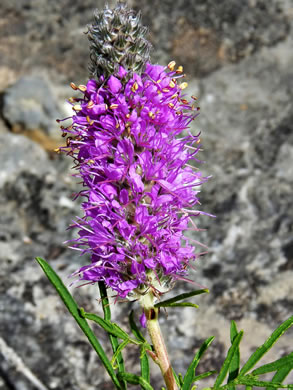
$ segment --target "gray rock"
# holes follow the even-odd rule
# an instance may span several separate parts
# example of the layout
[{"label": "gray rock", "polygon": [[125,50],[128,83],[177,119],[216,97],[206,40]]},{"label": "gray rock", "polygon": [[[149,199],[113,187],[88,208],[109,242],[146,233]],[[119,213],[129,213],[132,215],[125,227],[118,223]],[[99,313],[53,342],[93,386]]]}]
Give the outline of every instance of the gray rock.
[{"label": "gray rock", "polygon": [[5,143],[0,143],[0,159],[1,163],[0,182],[0,188],[3,188],[4,184],[8,182],[13,182],[20,173],[29,171],[34,174],[38,174],[48,167],[48,157],[44,150],[24,136],[7,133],[2,137],[5,138]]},{"label": "gray rock", "polygon": [[5,92],[3,102],[3,115],[4,117],[11,127],[17,130],[29,130],[42,129],[48,132],[55,122],[55,118],[60,117],[60,111],[56,103],[57,99],[56,98],[51,90],[50,86],[46,80],[37,76],[25,76],[19,80]]},{"label": "gray rock", "polygon": [[[190,0],[165,1],[132,0],[128,3],[135,8],[142,10],[144,24],[150,27],[151,39],[154,45],[153,60],[168,63],[172,58],[184,66],[189,76],[200,76],[205,75],[227,63],[238,61],[267,46],[271,46],[287,37],[290,27],[290,21],[287,14],[290,7],[290,1],[239,0],[207,0],[196,1]],[[82,33],[86,31],[86,25],[92,21],[92,9],[104,7],[104,0],[78,0],[73,3],[68,0],[49,2],[42,0],[33,0],[19,1],[2,0],[0,6],[0,15],[3,15],[3,35],[5,39],[2,44],[5,55],[0,58],[0,68],[10,68],[16,73],[28,72],[32,67],[45,67],[58,78],[60,76],[68,81],[83,82],[87,76],[88,50],[87,37]],[[108,4],[112,5],[116,2],[112,0]]]}]

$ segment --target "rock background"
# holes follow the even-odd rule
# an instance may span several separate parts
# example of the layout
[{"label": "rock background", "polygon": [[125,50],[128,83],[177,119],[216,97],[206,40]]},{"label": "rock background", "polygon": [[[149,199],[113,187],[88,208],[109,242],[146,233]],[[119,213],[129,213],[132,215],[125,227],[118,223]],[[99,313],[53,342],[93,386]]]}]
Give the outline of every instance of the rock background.
[{"label": "rock background", "polygon": [[[129,0],[129,5],[142,11],[144,24],[150,27],[150,38],[154,46],[153,59],[163,64],[173,59],[183,65],[189,80],[189,92],[199,96],[202,114],[195,124],[195,131],[201,130],[205,149],[202,155],[206,163],[203,167],[205,173],[214,177],[202,188],[201,200],[205,211],[215,214],[217,219],[202,217],[200,225],[208,230],[195,238],[208,245],[210,253],[197,263],[197,270],[191,278],[210,289],[210,295],[198,299],[200,309],[169,310],[167,319],[162,315],[162,327],[165,331],[175,369],[184,372],[203,339],[211,335],[217,336],[199,369],[217,369],[223,360],[229,339],[229,320],[234,319],[245,332],[242,349],[243,360],[269,335],[274,328],[292,314],[293,306],[293,113],[292,109],[293,87],[293,0],[287,0],[196,0],[140,0]],[[85,25],[91,21],[92,10],[105,4],[99,0],[51,0],[2,0],[0,4],[0,133],[1,137],[0,152],[0,337],[0,390],[25,390],[42,389],[41,384],[34,385],[24,374],[24,369],[15,369],[10,358],[15,353],[49,390],[88,390],[113,388],[94,354],[33,259],[36,255],[45,257],[64,279],[85,261],[61,244],[73,234],[65,229],[79,212],[79,206],[70,199],[78,186],[70,174],[70,161],[51,152],[61,142],[54,119],[65,115],[65,99],[72,94],[68,82],[84,83],[87,77],[87,42]],[[89,310],[101,311],[97,303],[98,294],[94,286],[73,291],[80,305]],[[272,349],[267,359],[272,360],[292,351],[292,329]],[[126,327],[128,310],[138,308],[128,303],[117,303],[114,308],[114,319]],[[137,368],[137,352],[130,348],[127,363],[130,370]],[[193,286],[178,284],[174,295]],[[156,390],[160,387],[159,377],[155,376],[153,383]]]}]

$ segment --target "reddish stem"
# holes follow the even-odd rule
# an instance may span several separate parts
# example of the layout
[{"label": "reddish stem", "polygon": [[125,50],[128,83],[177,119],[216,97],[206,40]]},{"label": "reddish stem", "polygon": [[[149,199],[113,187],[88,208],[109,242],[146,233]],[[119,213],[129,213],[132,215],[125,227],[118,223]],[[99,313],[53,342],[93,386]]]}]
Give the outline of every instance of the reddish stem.
[{"label": "reddish stem", "polygon": [[158,309],[154,307],[144,309],[147,320],[147,328],[155,351],[156,357],[156,362],[159,366],[163,375],[167,390],[178,390],[178,389],[168,355],[167,351],[161,331],[158,320]]}]

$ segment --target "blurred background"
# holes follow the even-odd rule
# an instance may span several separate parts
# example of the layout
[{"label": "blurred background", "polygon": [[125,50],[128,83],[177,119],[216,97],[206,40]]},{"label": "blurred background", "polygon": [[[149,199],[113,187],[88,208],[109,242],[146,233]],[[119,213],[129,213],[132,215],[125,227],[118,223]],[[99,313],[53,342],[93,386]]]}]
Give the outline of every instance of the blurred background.
[{"label": "blurred background", "polygon": [[[209,295],[195,299],[201,308],[169,309],[167,315],[162,314],[161,323],[176,371],[184,372],[202,341],[210,335],[217,336],[199,367],[200,372],[220,368],[229,342],[229,321],[233,319],[245,332],[242,348],[242,361],[267,338],[275,327],[292,315],[293,305],[293,106],[293,0],[129,0],[128,4],[136,10],[141,10],[143,23],[149,27],[153,61],[164,65],[173,60],[184,67],[189,85],[187,93],[198,96],[202,114],[194,123],[194,132],[201,131],[204,148],[201,158],[207,162],[202,167],[204,174],[214,176],[203,186],[201,194],[202,210],[217,215],[216,219],[202,217],[198,225],[206,230],[193,237],[209,246],[209,254],[197,261],[191,279],[210,289]],[[103,9],[105,2],[98,0],[0,0],[0,299],[0,390],[78,390],[113,389],[112,385],[91,348],[34,260],[34,256],[42,256],[59,272],[66,284],[71,284],[67,276],[88,261],[64,246],[63,242],[71,237],[72,232],[66,230],[74,217],[80,214],[79,203],[72,201],[72,194],[78,190],[77,182],[70,176],[72,161],[52,151],[63,142],[55,119],[65,117],[69,112],[65,100],[73,95],[68,83],[85,84],[88,78],[88,40],[84,33],[95,8]],[[101,313],[96,286],[72,290],[80,306]],[[292,351],[292,329],[273,348],[265,361],[271,361]],[[116,303],[113,308],[115,320],[127,329],[127,315],[132,308],[141,314],[136,303]],[[127,351],[127,368],[133,372],[138,368],[138,357],[135,347]],[[195,288],[191,285],[178,283],[172,295]],[[154,389],[158,389],[161,382],[157,370],[153,380]],[[105,347],[109,349],[105,335],[97,329]]]}]

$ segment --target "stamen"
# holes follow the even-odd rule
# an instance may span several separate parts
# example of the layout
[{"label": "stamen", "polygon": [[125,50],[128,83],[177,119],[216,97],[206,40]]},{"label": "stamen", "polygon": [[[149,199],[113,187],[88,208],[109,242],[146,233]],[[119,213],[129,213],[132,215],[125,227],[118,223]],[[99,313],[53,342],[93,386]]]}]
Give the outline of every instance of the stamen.
[{"label": "stamen", "polygon": [[175,84],[173,80],[171,80],[169,84],[170,87],[173,88],[174,88],[176,84]]},{"label": "stamen", "polygon": [[138,88],[138,86],[137,82],[134,82],[134,83],[131,89],[133,91],[131,92],[136,92]]},{"label": "stamen", "polygon": [[81,92],[85,92],[87,89],[88,88],[84,85],[79,85],[78,88]]},{"label": "stamen", "polygon": [[168,65],[168,69],[171,71],[175,71],[174,70],[176,63],[175,61],[171,61]]},{"label": "stamen", "polygon": [[183,90],[184,89],[188,87],[188,83],[186,82],[184,82],[180,84],[179,87],[179,88]]},{"label": "stamen", "polygon": [[80,104],[76,104],[78,105],[73,106],[73,110],[77,112],[81,111],[82,109],[81,105]]}]

